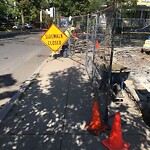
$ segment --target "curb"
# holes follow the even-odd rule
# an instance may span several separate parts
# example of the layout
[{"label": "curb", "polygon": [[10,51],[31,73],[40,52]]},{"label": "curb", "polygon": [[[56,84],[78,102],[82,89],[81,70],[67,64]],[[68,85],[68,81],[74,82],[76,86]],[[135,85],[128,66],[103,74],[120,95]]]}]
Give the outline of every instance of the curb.
[{"label": "curb", "polygon": [[39,30],[34,30],[32,31],[26,31],[28,32],[23,31],[19,31],[5,32],[0,32],[0,39],[14,37],[15,36],[22,35],[31,34],[33,32],[42,32]]},{"label": "curb", "polygon": [[4,105],[0,112],[0,123],[1,123],[3,119],[4,119],[7,114],[11,109],[14,105],[17,100],[21,97],[23,93],[25,93],[26,90],[31,83],[33,79],[35,79],[38,73],[39,73],[49,60],[51,58],[47,57],[42,63],[34,72],[20,87],[20,88],[16,94],[11,98],[9,102]]},{"label": "curb", "polygon": [[23,32],[18,32],[12,31],[14,32],[4,32],[0,33],[0,39],[11,37],[12,37],[23,34]]}]

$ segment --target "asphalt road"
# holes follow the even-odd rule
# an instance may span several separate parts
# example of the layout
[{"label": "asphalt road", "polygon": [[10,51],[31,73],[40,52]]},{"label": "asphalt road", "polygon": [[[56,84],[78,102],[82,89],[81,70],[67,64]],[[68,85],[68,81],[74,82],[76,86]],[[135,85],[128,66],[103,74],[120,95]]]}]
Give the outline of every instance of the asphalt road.
[{"label": "asphalt road", "polygon": [[51,52],[49,48],[43,44],[40,40],[40,36],[44,33],[39,33],[35,32],[35,33],[23,35],[19,35],[12,37],[12,36],[5,38],[0,39],[0,106],[4,104],[8,101],[9,101],[12,96],[16,93],[22,83],[29,78],[31,74],[35,71],[38,66],[43,62],[45,58],[49,56]]}]

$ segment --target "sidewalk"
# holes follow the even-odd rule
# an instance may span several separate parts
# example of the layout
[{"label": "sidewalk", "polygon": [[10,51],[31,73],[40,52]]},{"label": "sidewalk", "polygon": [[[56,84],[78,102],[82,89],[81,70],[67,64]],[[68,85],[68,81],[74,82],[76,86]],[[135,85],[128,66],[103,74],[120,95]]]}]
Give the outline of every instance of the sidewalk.
[{"label": "sidewalk", "polygon": [[[52,60],[49,57],[48,60],[40,71],[38,75],[34,81],[26,91],[24,96],[20,100],[15,103],[15,107],[12,108],[1,123],[0,126],[0,144],[1,150],[17,149],[22,150],[32,150],[30,149],[39,150],[107,150],[101,142],[105,138],[109,137],[110,131],[103,133],[98,136],[95,136],[91,134],[84,129],[85,125],[88,124],[91,118],[91,113],[94,94],[90,85],[88,77],[82,65],[68,58],[63,58]],[[115,103],[111,103],[109,107],[109,115],[111,116],[109,119],[109,124],[111,125],[113,118],[113,114],[118,111],[121,113],[123,140],[131,144],[131,150],[148,150],[150,147],[150,134],[149,129],[142,120],[135,104],[129,100],[125,94],[125,99],[123,102]],[[100,101],[105,99],[102,93],[100,97]]]}]

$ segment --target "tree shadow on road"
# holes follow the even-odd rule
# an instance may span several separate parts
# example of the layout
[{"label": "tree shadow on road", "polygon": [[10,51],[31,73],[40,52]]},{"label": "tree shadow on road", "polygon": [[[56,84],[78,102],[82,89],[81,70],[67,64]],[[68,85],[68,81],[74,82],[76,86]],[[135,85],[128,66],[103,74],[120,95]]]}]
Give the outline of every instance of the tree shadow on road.
[{"label": "tree shadow on road", "polygon": [[7,74],[3,75],[0,75],[0,88],[8,86],[10,86],[14,85],[17,81],[14,79],[13,78],[11,74]]},{"label": "tree shadow on road", "polygon": [[13,78],[11,74],[6,74],[4,75],[0,75],[0,86],[1,90],[0,95],[0,100],[6,98],[10,98],[18,91],[14,90],[16,91],[6,91],[1,88],[3,88],[7,89],[9,87],[15,84],[17,81],[14,79]]}]

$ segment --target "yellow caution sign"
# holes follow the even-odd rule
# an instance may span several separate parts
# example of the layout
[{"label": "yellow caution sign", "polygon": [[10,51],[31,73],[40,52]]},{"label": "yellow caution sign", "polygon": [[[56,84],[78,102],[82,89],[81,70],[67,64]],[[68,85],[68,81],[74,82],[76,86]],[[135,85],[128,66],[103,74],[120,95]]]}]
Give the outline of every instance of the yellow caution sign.
[{"label": "yellow caution sign", "polygon": [[41,41],[48,46],[51,50],[56,51],[58,51],[61,46],[68,40],[68,37],[64,34],[66,33],[64,33],[54,24],[52,24],[49,28],[41,37]]}]

